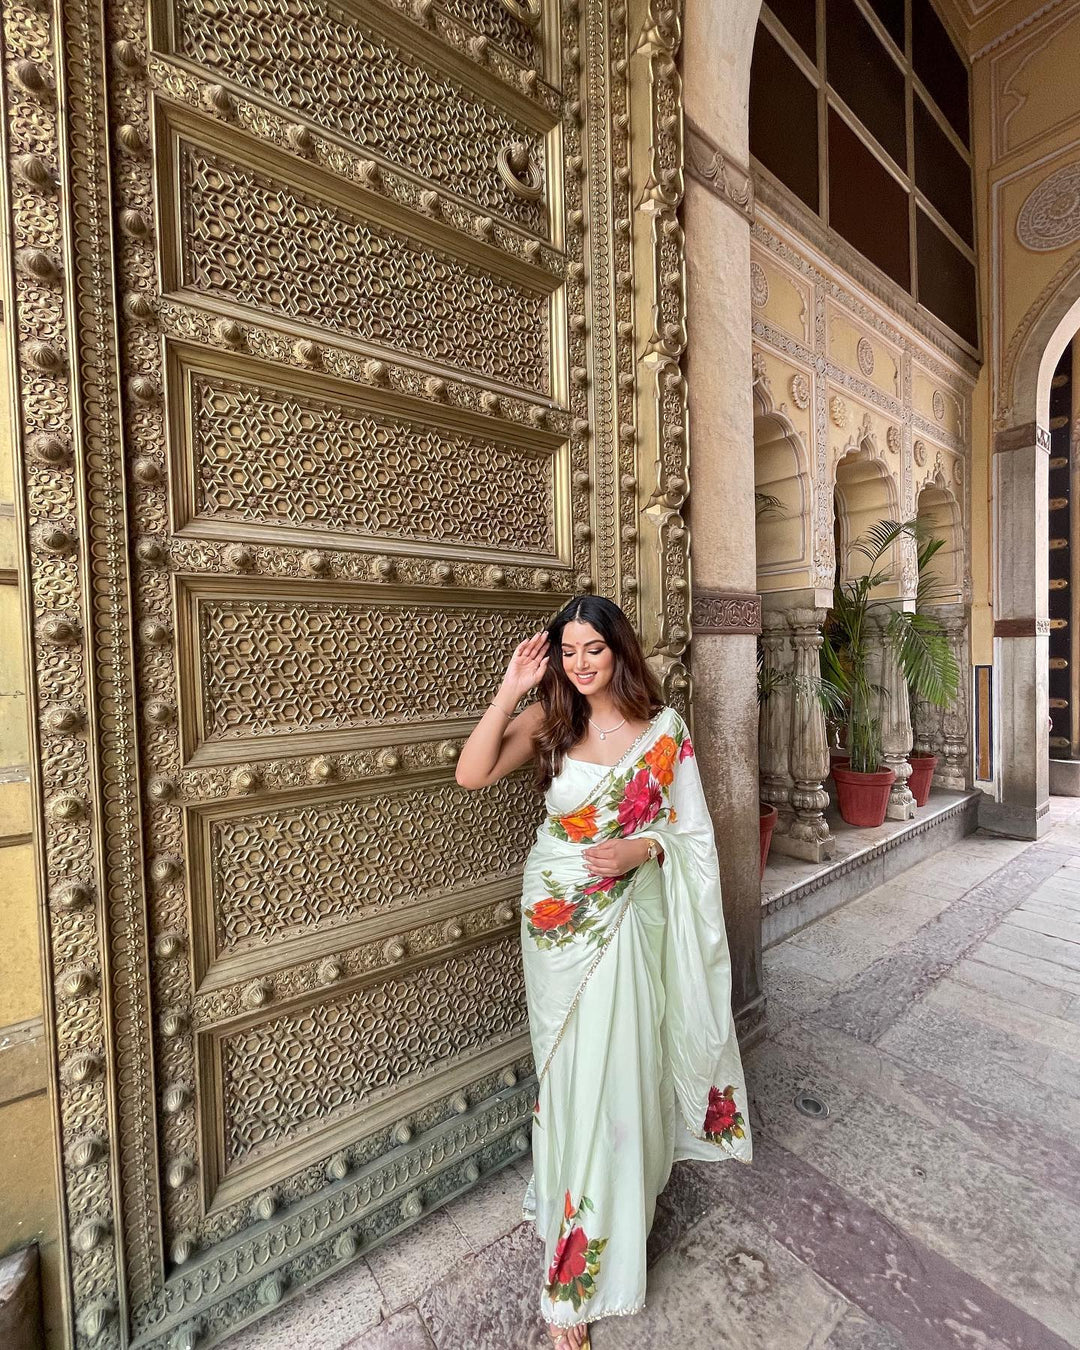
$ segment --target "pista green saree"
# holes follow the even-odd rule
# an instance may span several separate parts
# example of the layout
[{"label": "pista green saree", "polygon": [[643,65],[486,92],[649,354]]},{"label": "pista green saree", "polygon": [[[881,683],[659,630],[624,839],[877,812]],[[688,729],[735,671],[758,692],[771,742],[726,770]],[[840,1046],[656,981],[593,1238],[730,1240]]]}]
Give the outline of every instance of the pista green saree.
[{"label": "pista green saree", "polygon": [[[540,1083],[532,1133],[534,1175],[523,1205],[546,1245],[546,1278],[541,1293],[541,1313],[548,1322],[569,1325],[637,1311],[645,1304],[645,1245],[657,1202],[675,1159],[752,1158],[744,1082],[730,1008],[730,967],[713,833],[687,727],[677,712],[665,707],[614,767],[569,758],[547,791],[546,814],[525,867],[522,907],[522,942],[532,1046]],[[664,849],[663,863],[649,862],[619,878],[593,878],[581,854],[596,841],[653,836]]]}]

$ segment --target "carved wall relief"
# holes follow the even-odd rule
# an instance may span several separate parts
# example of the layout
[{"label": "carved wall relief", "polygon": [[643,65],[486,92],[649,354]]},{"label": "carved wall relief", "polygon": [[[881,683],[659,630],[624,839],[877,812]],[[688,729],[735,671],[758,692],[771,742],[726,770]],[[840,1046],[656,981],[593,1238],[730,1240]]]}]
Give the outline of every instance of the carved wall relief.
[{"label": "carved wall relief", "polygon": [[[211,1343],[526,1148],[533,1096],[517,946],[517,869],[540,807],[523,777],[468,799],[453,783],[454,757],[515,642],[582,589],[616,597],[641,629],[671,700],[686,703],[689,627],[685,343],[679,6],[446,0],[110,1],[12,1],[3,11],[12,387],[21,492],[25,621],[34,649],[36,791],[67,1233],[63,1239],[76,1345],[153,1349]],[[57,96],[37,99],[10,72],[32,62]]]}]

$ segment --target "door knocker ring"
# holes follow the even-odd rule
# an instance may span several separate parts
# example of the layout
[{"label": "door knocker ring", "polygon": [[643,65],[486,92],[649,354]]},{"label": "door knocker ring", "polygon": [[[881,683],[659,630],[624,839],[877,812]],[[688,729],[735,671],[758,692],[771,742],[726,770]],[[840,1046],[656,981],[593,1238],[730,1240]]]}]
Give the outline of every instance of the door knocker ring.
[{"label": "door knocker ring", "polygon": [[497,162],[499,174],[504,183],[514,195],[529,201],[540,201],[543,195],[544,185],[542,170],[534,160],[529,146],[519,141],[499,150]]}]

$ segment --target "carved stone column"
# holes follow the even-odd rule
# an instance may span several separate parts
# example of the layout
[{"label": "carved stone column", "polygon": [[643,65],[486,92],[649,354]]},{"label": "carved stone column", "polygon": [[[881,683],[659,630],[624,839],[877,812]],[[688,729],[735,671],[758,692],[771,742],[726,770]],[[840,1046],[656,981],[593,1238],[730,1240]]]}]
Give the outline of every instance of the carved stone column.
[{"label": "carved stone column", "polygon": [[960,673],[957,697],[951,706],[943,710],[941,721],[941,744],[939,764],[935,773],[935,780],[943,787],[961,791],[970,785],[970,718],[968,696],[969,678],[968,633],[968,611],[965,605],[942,607],[940,616],[952,652]]},{"label": "carved stone column", "polygon": [[920,756],[942,755],[942,709],[922,699],[916,699],[912,707],[913,735],[914,754]]},{"label": "carved stone column", "polygon": [[835,844],[823,814],[829,799],[823,784],[830,767],[826,724],[820,701],[813,692],[813,683],[820,676],[819,654],[822,643],[822,626],[826,611],[814,608],[788,611],[794,657],[793,674],[796,682],[791,697],[790,754],[789,763],[794,782],[791,797],[793,815],[786,841],[788,853],[815,861],[822,861],[834,855]]},{"label": "carved stone column", "polygon": [[873,646],[872,677],[881,689],[879,709],[884,766],[893,769],[896,774],[887,809],[887,818],[901,821],[913,818],[916,808],[914,798],[907,784],[911,769],[908,759],[913,743],[908,687],[892,649],[885,639],[885,632],[890,616],[885,608],[879,606],[869,617]]},{"label": "carved stone column", "polygon": [[789,681],[794,659],[786,616],[782,611],[764,612],[762,619],[763,670],[766,687],[774,680],[779,680],[761,704],[759,712],[759,764],[761,801],[777,808],[779,815],[773,838],[773,848],[784,851],[780,840],[787,834],[791,821],[791,793],[794,782],[790,768],[791,691]]}]

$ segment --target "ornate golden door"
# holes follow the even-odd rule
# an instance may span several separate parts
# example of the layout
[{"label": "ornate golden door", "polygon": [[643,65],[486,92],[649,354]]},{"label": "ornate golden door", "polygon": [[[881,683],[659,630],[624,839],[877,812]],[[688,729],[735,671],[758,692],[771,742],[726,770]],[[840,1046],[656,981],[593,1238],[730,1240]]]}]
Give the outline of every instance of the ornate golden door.
[{"label": "ornate golden door", "polygon": [[539,808],[524,776],[471,796],[453,783],[453,760],[515,642],[582,588],[617,597],[643,629],[674,699],[686,689],[686,396],[678,363],[684,343],[677,7],[523,0],[155,0],[63,1],[13,0],[3,8],[12,380],[21,454],[27,622],[33,639],[40,834],[72,1316],[79,1345],[205,1345],[459,1192],[526,1146],[533,1094],[518,951],[517,875]]}]

